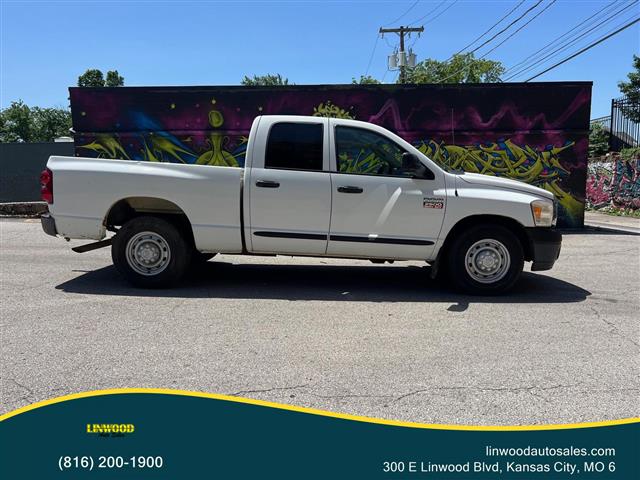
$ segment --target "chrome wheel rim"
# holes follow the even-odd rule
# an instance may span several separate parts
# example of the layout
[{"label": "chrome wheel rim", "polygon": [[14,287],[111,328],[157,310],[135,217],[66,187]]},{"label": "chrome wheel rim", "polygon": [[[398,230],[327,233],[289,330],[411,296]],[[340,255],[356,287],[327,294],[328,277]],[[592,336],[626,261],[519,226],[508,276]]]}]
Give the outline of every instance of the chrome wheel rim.
[{"label": "chrome wheel rim", "polygon": [[169,263],[171,258],[171,254],[169,246],[163,237],[153,232],[146,231],[135,234],[128,242],[126,249],[126,258],[129,265],[135,272],[145,276],[151,276],[156,275],[165,270]]},{"label": "chrome wheel rim", "polygon": [[509,252],[505,245],[494,239],[483,239],[474,243],[467,251],[465,257],[465,267],[467,272],[472,279],[480,283],[487,284],[494,283],[504,278],[509,269],[511,261]]}]

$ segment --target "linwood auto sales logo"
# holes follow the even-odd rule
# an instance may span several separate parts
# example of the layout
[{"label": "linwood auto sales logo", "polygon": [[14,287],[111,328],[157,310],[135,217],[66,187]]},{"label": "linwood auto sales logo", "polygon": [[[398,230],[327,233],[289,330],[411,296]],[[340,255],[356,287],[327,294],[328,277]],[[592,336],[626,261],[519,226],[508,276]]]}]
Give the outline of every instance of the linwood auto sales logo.
[{"label": "linwood auto sales logo", "polygon": [[86,433],[91,434],[95,434],[101,437],[124,437],[125,435],[133,433],[135,430],[135,426],[132,424],[86,424]]}]

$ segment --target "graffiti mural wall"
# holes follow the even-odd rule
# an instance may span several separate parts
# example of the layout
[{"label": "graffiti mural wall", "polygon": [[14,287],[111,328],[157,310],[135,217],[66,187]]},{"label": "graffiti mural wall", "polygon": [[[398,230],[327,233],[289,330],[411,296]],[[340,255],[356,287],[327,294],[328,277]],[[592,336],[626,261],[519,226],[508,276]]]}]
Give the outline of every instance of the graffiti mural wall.
[{"label": "graffiti mural wall", "polygon": [[619,157],[606,161],[591,162],[588,167],[588,175],[586,187],[587,204],[591,208],[598,209],[606,207],[612,207],[620,209],[640,209],[640,158],[625,161]]},{"label": "graffiti mural wall", "polygon": [[258,114],[283,114],[329,116],[367,121],[381,125],[399,134],[436,162],[466,171],[507,177],[531,183],[555,193],[561,204],[559,224],[563,226],[581,226],[583,222],[591,88],[591,82],[553,83],[453,85],[355,85],[256,87],[154,87],[70,88],[76,151],[77,156],[242,167],[251,123]]}]

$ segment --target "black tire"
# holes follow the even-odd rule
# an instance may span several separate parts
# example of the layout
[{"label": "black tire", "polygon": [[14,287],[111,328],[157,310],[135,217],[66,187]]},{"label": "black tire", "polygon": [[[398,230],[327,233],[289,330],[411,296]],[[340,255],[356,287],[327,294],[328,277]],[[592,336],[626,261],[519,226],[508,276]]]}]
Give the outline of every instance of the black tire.
[{"label": "black tire", "polygon": [[[112,245],[112,256],[113,262],[118,271],[133,285],[144,288],[161,288],[170,286],[178,282],[186,272],[191,262],[192,252],[192,247],[178,229],[171,223],[161,218],[150,216],[141,216],[128,221],[115,235]],[[148,252],[150,261],[155,261],[157,256],[158,265],[150,268],[143,263]]]},{"label": "black tire", "polygon": [[[517,236],[510,230],[503,225],[480,225],[474,226],[456,237],[448,252],[447,265],[447,274],[455,287],[467,293],[478,295],[493,295],[503,293],[511,289],[518,280],[522,272],[524,264],[524,255],[522,246]],[[482,262],[483,255],[487,257],[490,267]]]}]

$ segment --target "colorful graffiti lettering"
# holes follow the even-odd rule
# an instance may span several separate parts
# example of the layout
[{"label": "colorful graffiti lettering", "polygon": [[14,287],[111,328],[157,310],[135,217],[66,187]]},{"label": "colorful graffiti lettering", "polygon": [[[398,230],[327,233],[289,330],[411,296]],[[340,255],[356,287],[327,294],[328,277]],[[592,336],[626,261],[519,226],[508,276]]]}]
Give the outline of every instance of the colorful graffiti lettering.
[{"label": "colorful graffiti lettering", "polygon": [[[355,119],[352,113],[348,110],[341,108],[330,101],[325,102],[327,103],[321,103],[313,109],[313,116],[326,117],[340,118],[347,119]],[[349,110],[353,110],[352,106]]]},{"label": "colorful graffiti lettering", "polygon": [[568,142],[564,145],[557,147],[549,145],[541,151],[527,145],[523,146],[518,146],[508,139],[495,142],[465,146],[449,145],[431,140],[424,141],[415,145],[419,150],[433,160],[442,165],[454,169],[459,169],[468,172],[507,177],[513,179],[529,183],[554,193],[565,211],[573,215],[579,214],[583,210],[583,205],[562,188],[560,184],[561,179],[569,174],[568,170],[563,167],[560,162],[560,154],[564,151],[573,147],[575,142]]},{"label": "colorful graffiti lettering", "polygon": [[587,205],[591,208],[615,207],[627,209],[640,209],[640,158],[627,161],[618,158],[607,162],[594,162],[589,164],[586,188],[586,195]]},{"label": "colorful graffiti lettering", "polygon": [[[212,131],[204,142],[199,143],[200,148],[188,146],[193,142],[192,136],[186,136],[182,140],[172,133],[160,130],[130,135],[129,146],[134,147],[134,139],[139,146],[136,151],[128,153],[119,134],[98,134],[94,140],[87,144],[79,144],[77,148],[90,150],[95,153],[97,158],[126,159],[160,162],[188,163],[202,165],[238,167],[243,166],[247,140],[247,136],[240,136],[237,142],[237,146],[231,151],[225,149],[230,137],[218,131]],[[218,129],[224,125],[224,117],[220,111],[213,109],[208,112],[208,120],[211,127]],[[158,125],[153,119],[146,118],[141,122],[147,125]],[[140,119],[145,114],[139,114]]]},{"label": "colorful graffiti lettering", "polygon": [[[356,119],[375,123],[397,133],[435,161],[446,167],[490,175],[504,176],[529,183],[552,191],[560,201],[559,226],[582,226],[585,192],[586,158],[591,85],[579,82],[562,84],[528,84],[416,86],[368,85],[260,87],[122,87],[111,89],[70,88],[77,155],[105,158],[184,163],[243,168],[250,126],[256,116],[265,114],[304,115]],[[361,154],[341,162],[340,168],[354,168],[353,162],[357,158],[359,172],[365,167],[375,171],[378,167],[374,158]]]}]

